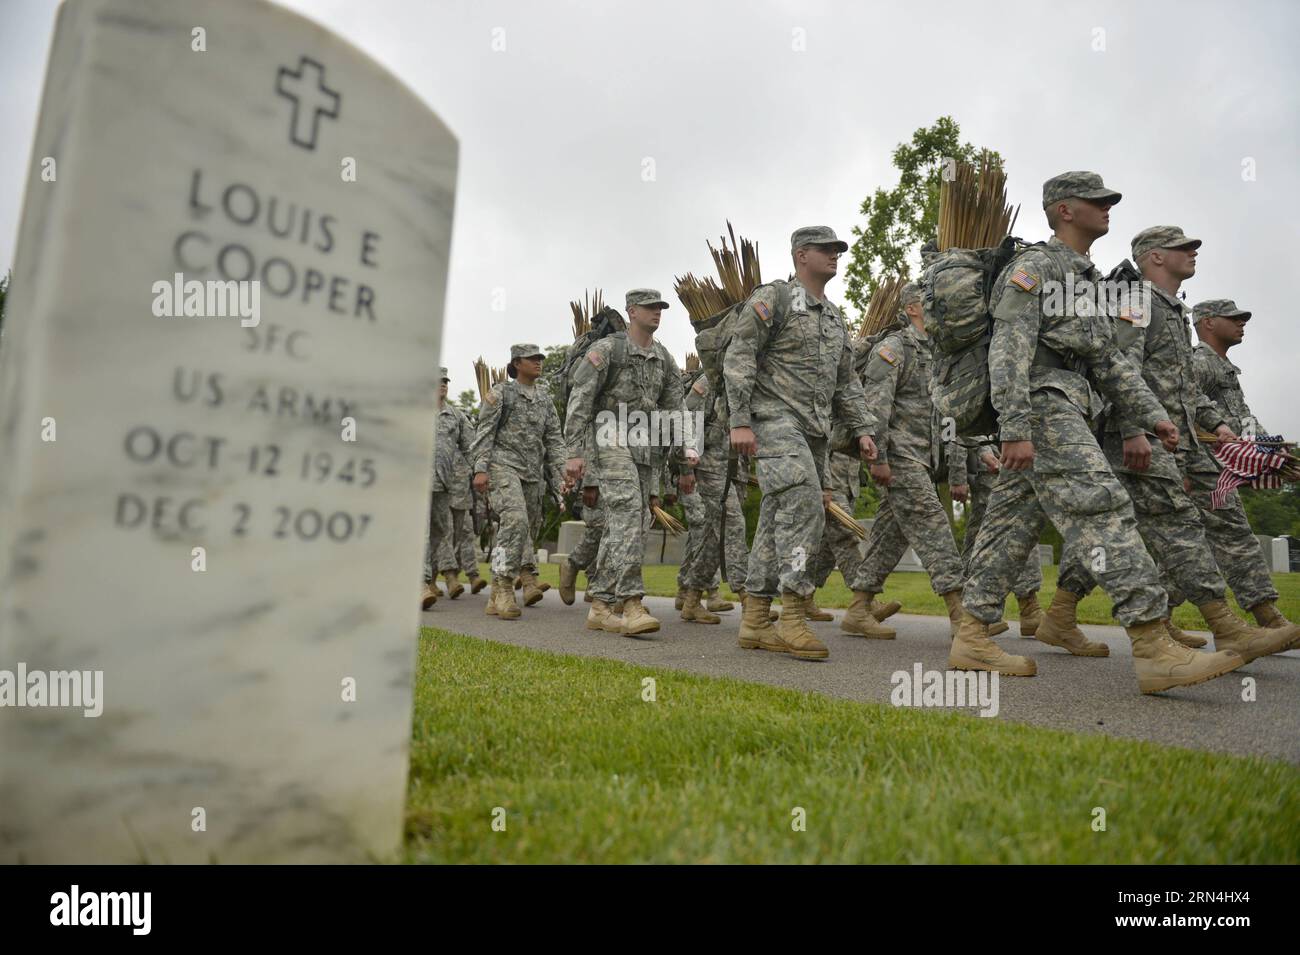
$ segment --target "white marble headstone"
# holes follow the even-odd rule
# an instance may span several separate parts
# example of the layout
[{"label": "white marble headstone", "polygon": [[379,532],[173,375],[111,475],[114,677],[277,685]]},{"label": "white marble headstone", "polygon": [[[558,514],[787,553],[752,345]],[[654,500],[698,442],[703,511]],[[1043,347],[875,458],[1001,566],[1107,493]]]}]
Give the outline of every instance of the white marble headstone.
[{"label": "white marble headstone", "polygon": [[[457,157],[457,140],[427,106],[376,62],[317,25],[262,0],[67,0],[59,13],[21,223],[0,371],[0,693],[4,672],[101,671],[102,715],[87,717],[79,706],[0,707],[0,862],[361,861],[391,859],[400,847],[408,760],[419,587]],[[260,281],[260,315],[169,317],[160,285],[183,279]]]}]

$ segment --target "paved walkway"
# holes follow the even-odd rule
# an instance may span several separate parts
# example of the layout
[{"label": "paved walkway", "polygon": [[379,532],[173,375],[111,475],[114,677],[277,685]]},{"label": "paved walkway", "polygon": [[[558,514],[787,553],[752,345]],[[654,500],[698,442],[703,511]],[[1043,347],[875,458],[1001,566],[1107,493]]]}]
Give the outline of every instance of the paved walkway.
[{"label": "paved walkway", "polygon": [[[1132,667],[1129,641],[1122,628],[1084,625],[1088,637],[1109,644],[1109,658],[1081,658],[1020,636],[1014,622],[1008,632],[996,638],[1006,650],[1035,658],[1039,674],[1032,678],[1001,678],[999,718],[1057,729],[1150,740],[1164,744],[1240,754],[1258,754],[1300,764],[1300,651],[1262,658],[1216,681],[1155,696],[1139,695]],[[736,644],[739,609],[722,614],[721,625],[708,626],[681,622],[670,598],[647,597],[644,604],[663,623],[659,632],[638,640],[584,629],[587,606],[580,597],[572,608],[563,605],[554,589],[517,621],[501,621],[483,613],[487,591],[471,596],[467,590],[457,601],[443,599],[421,618],[422,624],[514,645],[788,687],[859,701],[888,702],[895,670],[910,671],[918,661],[926,669],[945,669],[949,642],[947,618],[899,614],[888,621],[900,634],[894,641],[865,640],[842,633],[837,622],[811,624],[832,653],[827,661],[809,662],[761,651],[742,651]],[[1243,702],[1243,679],[1254,679],[1256,700]]]}]

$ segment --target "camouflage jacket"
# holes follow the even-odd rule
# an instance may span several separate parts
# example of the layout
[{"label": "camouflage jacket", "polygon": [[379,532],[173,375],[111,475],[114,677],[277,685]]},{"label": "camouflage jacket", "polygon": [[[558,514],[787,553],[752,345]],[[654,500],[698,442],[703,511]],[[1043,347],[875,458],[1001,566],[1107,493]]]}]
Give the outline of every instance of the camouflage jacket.
[{"label": "camouflage jacket", "polygon": [[1149,430],[1168,416],[1135,367],[1122,354],[1115,339],[1112,319],[1103,314],[1086,315],[1062,306],[1066,276],[1073,273],[1074,283],[1103,281],[1092,261],[1053,237],[1046,248],[1034,247],[1022,254],[1005,270],[994,290],[994,327],[989,354],[991,400],[1000,415],[1000,438],[1004,441],[1032,441],[1033,396],[1056,391],[1087,419],[1100,413],[1093,386],[1112,401],[1123,412]]},{"label": "camouflage jacket", "polygon": [[490,466],[507,467],[516,472],[522,481],[546,480],[553,489],[560,488],[564,454],[564,446],[557,412],[549,392],[539,381],[527,390],[513,379],[494,385],[481,404],[475,441],[468,454],[476,473],[486,473]]},{"label": "camouflage jacket", "polygon": [[829,457],[829,468],[831,489],[837,502],[844,506],[852,513],[861,490],[861,470],[863,462],[860,456],[856,453],[832,452]]},{"label": "camouflage jacket", "polygon": [[[647,348],[641,348],[621,331],[598,340],[576,366],[566,414],[565,435],[569,456],[594,462],[597,445],[628,447],[635,462],[657,468],[662,465],[670,439],[680,447],[694,447],[693,417],[686,412],[682,396],[681,373],[668,350],[656,340]],[[621,363],[617,360],[620,348],[624,357]],[[636,427],[644,414],[644,427]],[[667,414],[651,417],[653,411]]]},{"label": "camouflage jacket", "polygon": [[[449,494],[449,506],[456,510],[469,510],[472,506],[470,482],[472,478],[473,471],[468,454],[468,449],[462,452],[458,447],[455,457],[453,473],[453,481]],[[476,435],[476,431],[471,431],[471,444]]]},{"label": "camouflage jacket", "polygon": [[[1140,370],[1145,381],[1179,431],[1179,459],[1189,454],[1201,455],[1205,453],[1196,436],[1197,427],[1212,432],[1224,419],[1212,401],[1203,394],[1197,380],[1193,362],[1190,325],[1187,316],[1190,311],[1179,299],[1149,282],[1144,282],[1147,291],[1144,304],[1149,303],[1150,316],[1144,316],[1122,295],[1120,312],[1115,319],[1117,341],[1129,361]],[[1107,430],[1123,439],[1146,433],[1147,425],[1132,415],[1120,412],[1108,416]],[[1144,317],[1150,319],[1145,328],[1139,326]]]},{"label": "camouflage jacket", "polygon": [[458,474],[456,463],[460,456],[469,452],[475,437],[471,424],[465,414],[448,402],[438,411],[432,486],[433,492],[454,492]]},{"label": "camouflage jacket", "polygon": [[[941,428],[932,403],[932,351],[930,339],[909,322],[880,340],[872,350],[863,377],[867,413],[875,428],[873,436],[879,452],[878,463],[888,463],[891,456],[919,463],[934,472],[941,470],[943,450],[940,446]],[[964,474],[964,453],[954,452],[948,455],[950,462],[960,457]]]},{"label": "camouflage jacket", "polygon": [[1253,430],[1254,435],[1268,434],[1249,408],[1239,381],[1241,370],[1226,358],[1220,356],[1206,344],[1200,343],[1193,349],[1193,361],[1198,386],[1203,394],[1214,403],[1221,419],[1238,435],[1248,434]]},{"label": "camouflage jacket", "polygon": [[791,282],[788,314],[779,315],[781,296],[775,283],[760,286],[752,293],[735,320],[735,330],[725,355],[723,372],[731,427],[750,427],[754,417],[791,416],[800,430],[809,436],[830,439],[833,418],[842,419],[854,439],[872,432],[864,409],[862,387],[852,368],[853,357],[843,316],[834,304],[814,298],[797,279]]},{"label": "camouflage jacket", "polygon": [[684,401],[686,409],[696,418],[705,422],[701,448],[697,441],[697,450],[700,454],[699,470],[724,472],[729,464],[730,444],[727,416],[723,413],[725,405],[714,392],[707,375],[702,372],[684,377],[685,392]]}]

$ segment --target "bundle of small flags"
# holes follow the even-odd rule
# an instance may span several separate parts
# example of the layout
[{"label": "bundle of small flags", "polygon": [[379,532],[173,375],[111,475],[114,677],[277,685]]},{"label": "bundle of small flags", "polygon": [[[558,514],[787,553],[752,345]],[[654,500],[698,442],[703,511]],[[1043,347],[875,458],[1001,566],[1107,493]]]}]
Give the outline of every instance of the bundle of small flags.
[{"label": "bundle of small flags", "polygon": [[1211,452],[1222,468],[1215,488],[1211,495],[1211,509],[1218,509],[1225,506],[1228,495],[1236,488],[1244,485],[1261,489],[1279,489],[1285,481],[1300,481],[1300,459],[1282,450],[1287,444],[1281,436],[1264,436],[1253,440],[1243,439],[1213,444]]}]

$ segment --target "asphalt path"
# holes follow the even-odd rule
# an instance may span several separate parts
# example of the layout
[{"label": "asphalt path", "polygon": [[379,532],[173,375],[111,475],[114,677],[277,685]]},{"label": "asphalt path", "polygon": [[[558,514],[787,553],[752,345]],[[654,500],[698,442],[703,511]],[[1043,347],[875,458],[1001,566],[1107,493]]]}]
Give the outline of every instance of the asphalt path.
[{"label": "asphalt path", "polygon": [[[1032,678],[1002,677],[999,681],[997,718],[1061,730],[1148,740],[1168,745],[1246,755],[1261,755],[1300,764],[1300,651],[1258,659],[1224,677],[1197,686],[1146,696],[1138,693],[1128,636],[1118,627],[1084,625],[1088,637],[1108,644],[1111,656],[1085,659],[1021,636],[1014,620],[1007,632],[995,638],[1006,651],[1034,658],[1039,672]],[[887,623],[899,633],[893,641],[868,640],[844,634],[837,624],[844,611],[833,611],[837,621],[810,625],[830,651],[829,660],[813,662],[736,646],[740,608],[722,613],[720,625],[689,624],[681,620],[671,598],[646,597],[645,607],[662,622],[660,631],[638,639],[584,629],[587,605],[580,594],[572,608],[562,604],[555,588],[514,622],[484,615],[487,591],[472,596],[467,589],[458,600],[440,599],[433,609],[420,615],[423,625],[514,645],[559,653],[619,660],[630,664],[732,678],[868,702],[889,703],[896,671],[945,670],[950,640],[947,617],[897,614]]]}]

